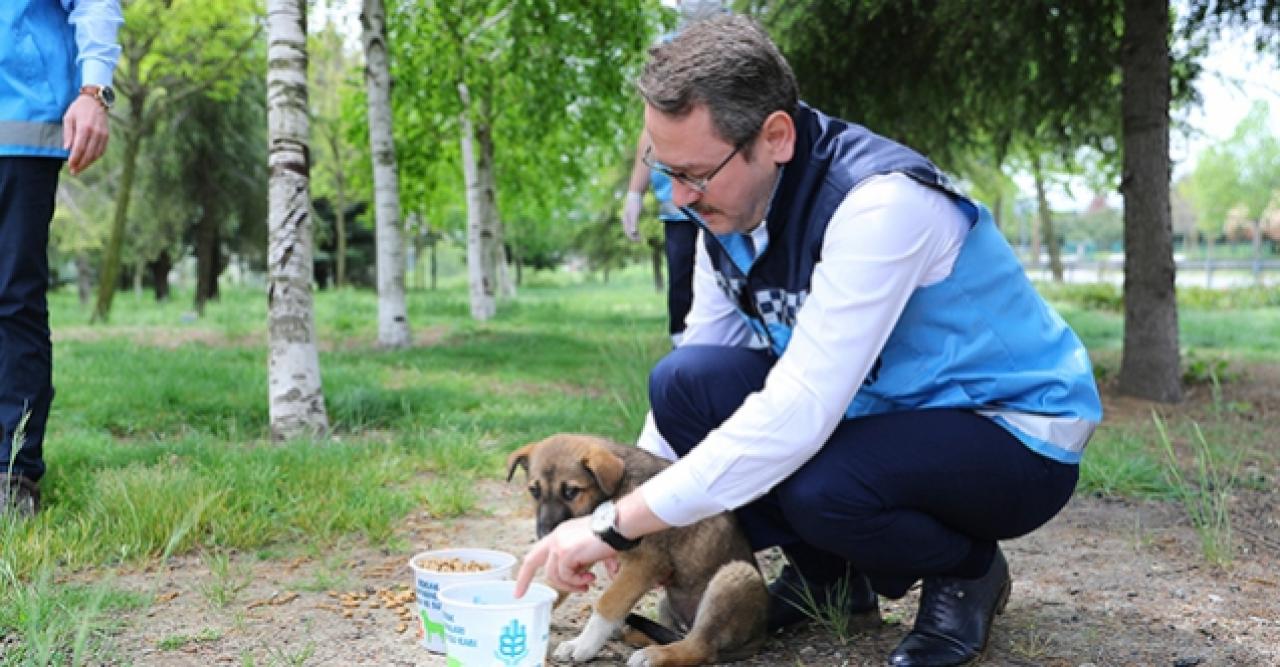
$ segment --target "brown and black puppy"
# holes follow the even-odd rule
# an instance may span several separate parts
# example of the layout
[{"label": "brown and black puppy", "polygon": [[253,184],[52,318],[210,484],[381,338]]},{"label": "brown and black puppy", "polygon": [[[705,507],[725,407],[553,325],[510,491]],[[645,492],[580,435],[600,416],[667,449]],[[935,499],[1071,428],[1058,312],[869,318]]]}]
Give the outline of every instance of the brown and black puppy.
[{"label": "brown and black puppy", "polygon": [[[620,629],[629,612],[647,591],[663,585],[666,595],[660,607],[660,622],[688,634],[674,644],[649,646],[634,653],[627,663],[630,667],[688,666],[738,660],[754,655],[765,641],[768,592],[750,547],[731,513],[723,513],[696,523],[645,536],[637,547],[618,553],[619,571],[596,603],[594,612],[579,636],[558,645],[553,655],[560,661],[583,662],[594,658],[607,640]],[[537,510],[537,536],[545,536],[564,520],[589,515],[604,500],[621,498],[670,464],[642,450],[588,435],[558,434],[515,450],[508,459],[508,482],[518,466],[524,468]]]}]

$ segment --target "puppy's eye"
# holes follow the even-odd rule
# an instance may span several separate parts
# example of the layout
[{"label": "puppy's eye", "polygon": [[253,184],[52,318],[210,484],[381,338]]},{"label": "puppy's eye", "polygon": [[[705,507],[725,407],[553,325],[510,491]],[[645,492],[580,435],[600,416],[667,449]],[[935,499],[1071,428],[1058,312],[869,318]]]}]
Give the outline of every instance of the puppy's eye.
[{"label": "puppy's eye", "polygon": [[528,491],[531,496],[534,500],[540,500],[541,492],[540,487],[541,486],[535,483],[528,487]]},{"label": "puppy's eye", "polygon": [[571,502],[578,496],[581,490],[580,488],[564,484],[562,488],[561,494],[564,500]]}]

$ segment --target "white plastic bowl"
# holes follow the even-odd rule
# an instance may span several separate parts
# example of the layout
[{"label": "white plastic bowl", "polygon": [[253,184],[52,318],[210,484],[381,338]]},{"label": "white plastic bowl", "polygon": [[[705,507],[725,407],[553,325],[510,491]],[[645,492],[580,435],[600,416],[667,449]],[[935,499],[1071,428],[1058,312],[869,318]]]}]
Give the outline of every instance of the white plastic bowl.
[{"label": "white plastic bowl", "polygon": [[[446,653],[446,635],[443,614],[438,592],[445,587],[456,583],[501,580],[510,579],[517,560],[515,556],[505,552],[476,548],[455,548],[426,551],[417,554],[408,562],[414,574],[414,586],[423,633],[422,645],[433,652]],[[421,567],[420,563],[425,560],[447,560],[452,559],[489,564],[489,569],[472,572],[442,572]]]},{"label": "white plastic bowl", "polygon": [[439,597],[443,606],[449,663],[463,667],[541,667],[545,664],[549,641],[552,605],[557,596],[553,588],[534,582],[522,598],[514,598],[515,581],[477,581],[452,584],[440,590]]}]

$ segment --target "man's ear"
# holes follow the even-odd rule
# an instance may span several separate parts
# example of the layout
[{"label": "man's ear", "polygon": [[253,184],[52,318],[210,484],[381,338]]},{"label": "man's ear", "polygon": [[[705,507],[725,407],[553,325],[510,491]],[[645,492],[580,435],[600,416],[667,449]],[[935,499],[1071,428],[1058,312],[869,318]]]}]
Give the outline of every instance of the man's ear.
[{"label": "man's ear", "polygon": [[791,115],[784,111],[778,110],[767,116],[761,128],[762,148],[765,158],[773,163],[780,164],[789,162],[793,158],[796,136],[796,129]]},{"label": "man's ear", "polygon": [[616,493],[625,471],[625,465],[623,460],[605,447],[598,444],[592,444],[583,457],[581,463],[593,477],[598,485],[607,497],[613,497]]},{"label": "man's ear", "polygon": [[523,468],[527,475],[529,470],[528,466],[528,462],[531,452],[538,443],[530,443],[516,450],[510,454],[507,460],[507,469],[508,467],[507,479],[508,483],[512,480],[517,466]]}]

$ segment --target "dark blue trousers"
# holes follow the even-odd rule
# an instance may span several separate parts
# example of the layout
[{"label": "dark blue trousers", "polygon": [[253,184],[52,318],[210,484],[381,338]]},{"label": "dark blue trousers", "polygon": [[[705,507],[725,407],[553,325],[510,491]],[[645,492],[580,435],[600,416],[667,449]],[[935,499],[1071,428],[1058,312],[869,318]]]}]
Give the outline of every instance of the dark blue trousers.
[{"label": "dark blue trousers", "polygon": [[[930,576],[976,577],[987,573],[998,541],[1024,535],[1050,520],[1067,502],[1077,482],[1078,466],[1059,463],[1036,454],[991,420],[966,410],[932,409],[846,419],[837,428],[819,453],[763,497],[736,512],[755,549],[780,545],[806,576],[839,575],[849,566],[867,575],[878,594],[899,598],[919,579]],[[760,389],[775,359],[764,351],[712,346],[683,346],[669,353],[650,375],[650,401],[657,427],[676,452],[683,456],[735,411],[749,394]]]},{"label": "dark blue trousers", "polygon": [[697,236],[699,228],[697,224],[689,220],[671,221],[663,220],[665,251],[669,279],[667,300],[668,310],[669,333],[673,335],[683,332],[685,328],[685,320],[692,303],[692,283],[696,253]]},{"label": "dark blue trousers", "polygon": [[[47,248],[59,174],[64,160],[47,158],[0,157],[0,471],[10,471],[10,460],[13,459],[12,473],[37,481],[45,471],[42,450],[45,429],[54,393],[52,382],[52,352],[46,295],[49,279]],[[30,413],[25,429],[25,440],[15,458],[12,451],[14,434],[25,412]]]}]

